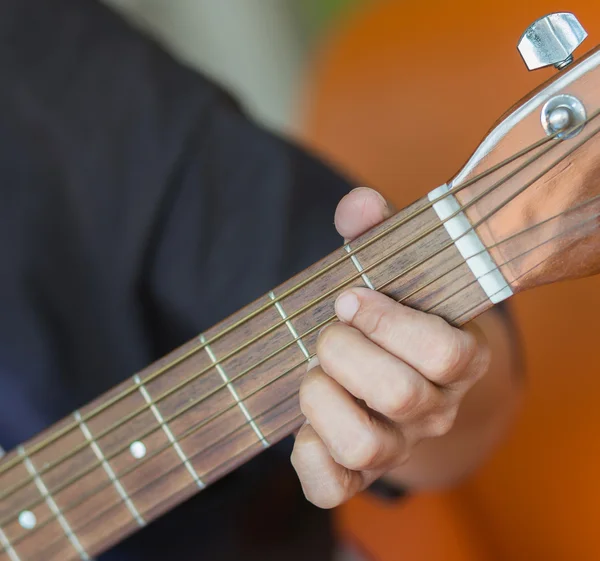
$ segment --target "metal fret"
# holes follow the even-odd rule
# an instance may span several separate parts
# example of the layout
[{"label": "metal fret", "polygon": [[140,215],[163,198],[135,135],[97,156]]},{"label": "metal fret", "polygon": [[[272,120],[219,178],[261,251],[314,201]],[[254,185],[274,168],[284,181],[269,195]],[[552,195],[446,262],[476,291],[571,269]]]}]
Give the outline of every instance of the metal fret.
[{"label": "metal fret", "polygon": [[146,522],[140,514],[112,469],[99,446],[93,437],[87,425],[83,420],[79,411],[75,411],[74,416],[83,434],[90,444],[90,446],[98,459],[101,463],[110,480],[140,527],[146,526]]},{"label": "metal fret", "polygon": [[73,546],[83,561],[89,561],[90,558],[64,516],[55,502],[41,478],[32,462],[28,456],[23,446],[19,446],[17,450],[19,454],[23,459],[24,464],[27,470],[33,479],[35,484],[46,503],[55,516],[62,528],[66,536]]},{"label": "metal fret", "polygon": [[182,449],[163,417],[149,393],[143,384],[139,376],[135,375],[133,378],[138,387],[139,390],[149,406],[156,419],[165,433],[179,457],[197,485],[201,490],[206,486],[197,473]]},{"label": "metal fret", "polygon": [[[13,547],[8,538],[0,527],[0,545],[2,545],[3,550],[7,553],[11,560],[12,561],[20,561],[19,557]],[[4,450],[0,445],[0,460],[5,454]]]},{"label": "metal fret", "polygon": [[[306,358],[310,360],[310,354],[307,349],[292,323],[287,318],[287,316],[280,302],[276,301],[274,305],[280,315],[281,315],[282,319],[286,320],[286,325],[293,337],[296,341],[300,349]],[[269,296],[273,301],[276,298],[273,292],[269,292]]]},{"label": "metal fret", "polygon": [[224,370],[209,346],[206,342],[204,335],[200,335],[200,340],[212,362],[237,404],[250,425],[265,448],[266,448],[270,445],[262,433],[262,432],[250,414]]},{"label": "metal fret", "polygon": [[[356,268],[358,272],[362,272],[361,277],[365,283],[368,288],[375,290],[374,286],[369,278],[366,273],[363,273],[364,269],[358,259],[357,254],[353,254],[350,256],[352,262]],[[350,244],[345,244],[344,248],[347,253],[350,253],[352,250]]]},{"label": "metal fret", "polygon": [[19,557],[5,534],[0,527],[0,544],[2,545],[3,549],[8,555],[12,561],[21,561]]}]

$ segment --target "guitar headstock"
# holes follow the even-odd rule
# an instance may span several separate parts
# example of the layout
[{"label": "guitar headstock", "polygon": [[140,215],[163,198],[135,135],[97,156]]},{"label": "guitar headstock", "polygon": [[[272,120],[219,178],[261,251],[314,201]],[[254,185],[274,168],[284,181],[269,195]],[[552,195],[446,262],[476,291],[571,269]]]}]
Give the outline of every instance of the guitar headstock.
[{"label": "guitar headstock", "polygon": [[556,67],[558,73],[516,104],[498,121],[461,170],[448,184],[481,239],[514,292],[548,283],[593,275],[600,272],[600,133],[600,47],[594,48],[578,60],[573,61],[573,53],[587,35],[573,14],[557,13],[537,20],[525,32],[517,45],[529,70],[551,65]]}]

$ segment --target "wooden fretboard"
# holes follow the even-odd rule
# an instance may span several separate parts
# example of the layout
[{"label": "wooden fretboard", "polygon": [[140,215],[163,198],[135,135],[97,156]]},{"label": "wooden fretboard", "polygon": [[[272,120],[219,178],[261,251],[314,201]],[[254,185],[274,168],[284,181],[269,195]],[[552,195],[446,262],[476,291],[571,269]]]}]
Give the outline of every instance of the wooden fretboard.
[{"label": "wooden fretboard", "polygon": [[344,288],[367,285],[411,306],[440,316],[460,326],[492,305],[433,210],[425,197],[345,247],[336,251],[271,292],[152,365],[8,454],[0,463],[0,561],[66,561],[92,558],[293,432],[303,422],[297,394],[309,357],[314,354],[318,329],[333,317],[333,302]]}]

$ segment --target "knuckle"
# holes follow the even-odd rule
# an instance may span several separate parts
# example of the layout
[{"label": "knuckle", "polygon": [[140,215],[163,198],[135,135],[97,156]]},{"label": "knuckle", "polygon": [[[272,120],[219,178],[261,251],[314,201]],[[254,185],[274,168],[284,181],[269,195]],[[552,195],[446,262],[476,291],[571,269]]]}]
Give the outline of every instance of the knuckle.
[{"label": "knuckle", "polygon": [[427,423],[426,433],[428,437],[440,437],[446,435],[453,427],[456,416],[456,407],[443,412],[439,412],[431,415],[428,420]]},{"label": "knuckle", "polygon": [[385,416],[393,420],[398,420],[413,416],[418,413],[421,405],[421,393],[416,385],[404,380],[404,383],[400,383],[395,391],[386,391],[381,393],[376,409]]},{"label": "knuckle", "polygon": [[388,311],[382,306],[366,306],[364,310],[361,310],[361,317],[360,319],[361,329],[366,336],[370,338],[375,337],[379,339],[384,339],[391,336],[393,329],[393,322]]},{"label": "knuckle", "polygon": [[353,439],[351,444],[337,451],[336,456],[338,456],[337,461],[347,468],[354,471],[361,471],[375,467],[382,453],[382,444],[372,430],[366,429],[359,435]]},{"label": "knuckle", "polygon": [[419,439],[415,438],[415,434],[411,431],[401,430],[396,430],[395,433],[397,442],[396,443],[395,451],[393,461],[393,465],[398,466],[403,465],[410,460],[412,456],[412,452]]}]

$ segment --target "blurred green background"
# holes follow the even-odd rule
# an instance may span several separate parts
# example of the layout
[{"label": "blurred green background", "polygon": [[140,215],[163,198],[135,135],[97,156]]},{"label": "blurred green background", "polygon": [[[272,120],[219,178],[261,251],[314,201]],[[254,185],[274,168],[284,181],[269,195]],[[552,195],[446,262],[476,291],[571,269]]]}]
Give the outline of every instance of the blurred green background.
[{"label": "blurred green background", "polygon": [[300,0],[299,4],[304,13],[308,31],[310,32],[312,36],[317,36],[339,18],[344,17],[345,14],[350,12],[366,0]]}]

